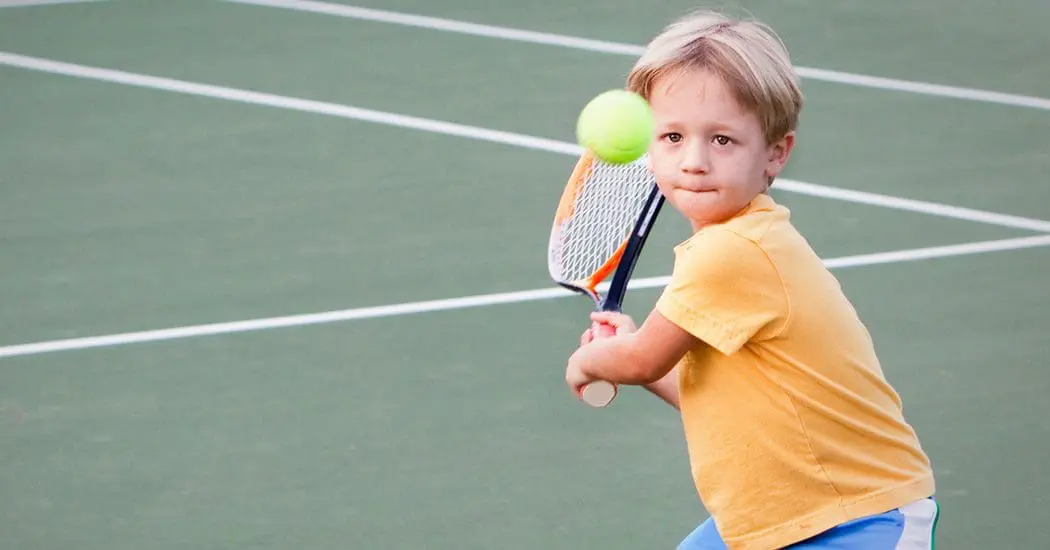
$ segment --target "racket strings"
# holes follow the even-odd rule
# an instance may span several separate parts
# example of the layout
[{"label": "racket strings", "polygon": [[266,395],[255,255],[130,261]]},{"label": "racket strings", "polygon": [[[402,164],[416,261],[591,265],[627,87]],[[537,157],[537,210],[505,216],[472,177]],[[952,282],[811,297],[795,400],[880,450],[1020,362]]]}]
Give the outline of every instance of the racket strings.
[{"label": "racket strings", "polygon": [[572,284],[596,284],[615,268],[616,260],[631,232],[643,207],[654,180],[647,166],[647,161],[644,157],[629,164],[615,165],[595,160],[582,179],[577,181],[568,215],[556,221],[549,249],[549,265],[551,276],[560,282]]}]

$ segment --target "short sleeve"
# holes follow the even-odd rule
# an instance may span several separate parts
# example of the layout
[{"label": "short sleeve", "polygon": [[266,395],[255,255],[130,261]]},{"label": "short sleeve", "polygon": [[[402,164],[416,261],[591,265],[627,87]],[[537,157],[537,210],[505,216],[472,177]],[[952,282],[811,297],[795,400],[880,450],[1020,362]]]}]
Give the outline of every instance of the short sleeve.
[{"label": "short sleeve", "polygon": [[670,321],[726,355],[733,354],[749,341],[774,335],[788,317],[788,302],[783,283],[773,263],[759,244],[723,228],[713,227],[698,233],[675,249],[676,259],[671,279],[656,305],[657,311]]}]

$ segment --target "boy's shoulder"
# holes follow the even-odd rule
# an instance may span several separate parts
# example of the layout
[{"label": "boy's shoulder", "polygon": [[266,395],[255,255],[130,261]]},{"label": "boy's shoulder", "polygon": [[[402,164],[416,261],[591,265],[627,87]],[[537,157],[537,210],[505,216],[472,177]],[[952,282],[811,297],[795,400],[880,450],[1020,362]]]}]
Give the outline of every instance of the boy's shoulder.
[{"label": "boy's shoulder", "polygon": [[698,248],[706,252],[728,252],[732,249],[749,245],[759,249],[764,249],[768,239],[781,233],[797,233],[790,220],[790,211],[785,207],[775,202],[770,196],[764,194],[754,198],[742,212],[723,222],[706,227],[695,233],[676,247],[676,251],[681,253]]},{"label": "boy's shoulder", "polygon": [[768,239],[783,240],[774,235],[783,232],[778,228],[787,218],[787,212],[766,195],[757,198],[743,211],[725,222],[704,227],[675,248],[675,266],[670,280],[656,307],[664,317],[726,355],[732,354],[749,341],[756,338],[762,340],[776,335],[789,317],[790,302],[780,271],[774,260],[775,252],[771,252],[766,245]]},{"label": "boy's shoulder", "polygon": [[738,286],[745,280],[782,287],[783,291],[801,286],[839,292],[839,285],[808,241],[791,222],[790,211],[767,195],[760,195],[741,213],[724,222],[703,228],[674,248],[676,269],[689,276],[700,276]]}]

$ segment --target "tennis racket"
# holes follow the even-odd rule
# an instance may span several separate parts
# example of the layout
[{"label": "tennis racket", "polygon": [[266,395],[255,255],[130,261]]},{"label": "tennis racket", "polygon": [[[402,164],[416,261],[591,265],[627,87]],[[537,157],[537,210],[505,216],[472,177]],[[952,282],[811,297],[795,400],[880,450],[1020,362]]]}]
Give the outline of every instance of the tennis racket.
[{"label": "tennis racket", "polygon": [[[587,150],[579,159],[566,185],[556,211],[548,248],[548,267],[551,278],[559,285],[591,298],[597,310],[620,312],[629,281],[641,251],[664,201],[644,156],[630,163],[614,164],[603,162]],[[616,397],[616,385],[599,380],[586,386],[580,392],[580,399],[592,407],[605,407]],[[597,325],[592,328],[598,334],[611,335],[615,330],[611,325]],[[598,287],[611,274],[612,279],[604,296],[599,294]]]}]

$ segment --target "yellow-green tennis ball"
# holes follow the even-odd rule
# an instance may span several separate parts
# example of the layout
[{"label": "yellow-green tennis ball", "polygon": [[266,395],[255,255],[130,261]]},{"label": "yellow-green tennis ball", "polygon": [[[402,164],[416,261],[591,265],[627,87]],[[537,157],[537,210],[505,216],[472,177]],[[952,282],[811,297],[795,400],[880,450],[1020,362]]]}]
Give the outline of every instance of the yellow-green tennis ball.
[{"label": "yellow-green tennis ball", "polygon": [[650,106],[644,98],[630,91],[617,89],[604,92],[591,100],[580,113],[576,130],[578,142],[581,146],[590,150],[599,158],[607,162],[619,164],[631,162],[645,154],[652,139],[654,122]]}]

